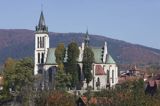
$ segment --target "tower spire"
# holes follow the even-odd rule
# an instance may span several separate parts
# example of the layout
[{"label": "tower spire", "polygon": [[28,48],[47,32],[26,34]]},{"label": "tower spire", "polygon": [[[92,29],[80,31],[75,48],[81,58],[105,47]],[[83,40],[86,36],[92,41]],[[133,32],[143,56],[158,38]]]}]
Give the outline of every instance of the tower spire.
[{"label": "tower spire", "polygon": [[42,9],[41,12],[38,25],[36,27],[36,31],[39,32],[48,32],[48,28],[45,23],[45,20]]},{"label": "tower spire", "polygon": [[88,32],[88,28],[87,28],[85,36],[85,41],[84,39],[85,43],[85,47],[86,45],[88,48],[89,44],[89,40],[90,40]]}]

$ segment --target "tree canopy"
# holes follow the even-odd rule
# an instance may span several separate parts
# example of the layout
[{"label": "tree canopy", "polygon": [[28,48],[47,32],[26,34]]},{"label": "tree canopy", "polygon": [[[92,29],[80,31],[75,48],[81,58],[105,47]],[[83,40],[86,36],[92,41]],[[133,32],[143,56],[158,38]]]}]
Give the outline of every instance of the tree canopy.
[{"label": "tree canopy", "polygon": [[78,68],[77,64],[78,64],[77,60],[79,55],[79,50],[78,46],[76,42],[72,42],[68,45],[67,56],[68,56],[67,59],[66,68],[66,72],[70,74],[71,76],[71,86],[74,87],[75,87],[78,82]]},{"label": "tree canopy", "polygon": [[92,79],[92,73],[91,72],[92,68],[92,64],[94,61],[94,55],[92,49],[88,47],[85,47],[83,55],[83,59],[82,64],[83,62],[83,69],[84,77],[86,80],[87,85]]}]

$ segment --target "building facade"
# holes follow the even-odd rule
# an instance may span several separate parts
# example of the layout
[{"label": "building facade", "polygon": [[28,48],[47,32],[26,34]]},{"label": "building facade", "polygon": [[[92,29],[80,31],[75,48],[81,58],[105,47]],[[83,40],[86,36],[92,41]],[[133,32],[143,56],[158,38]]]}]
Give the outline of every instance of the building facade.
[{"label": "building facade", "polygon": [[[45,87],[49,88],[53,86],[54,84],[54,76],[56,72],[57,66],[55,54],[55,49],[57,48],[50,48],[49,43],[48,27],[46,26],[44,16],[42,11],[41,13],[38,25],[36,26],[35,37],[35,44],[34,59],[35,63],[34,64],[34,75],[40,75],[43,77],[42,78],[38,84],[39,84],[43,87],[41,88]],[[95,60],[92,66],[93,67],[91,71],[93,76],[93,78],[89,84],[94,90],[98,90],[108,88],[106,87],[111,87],[118,83],[118,69],[116,63],[108,52],[107,48],[107,44],[105,41],[104,44],[102,47],[97,48],[91,47],[92,50],[94,54],[94,58]],[[81,72],[81,76],[83,76],[83,69],[82,71],[83,63],[82,65],[83,54],[85,46],[89,46],[90,39],[89,37],[88,30],[85,35],[85,39],[81,46],[79,48],[80,52],[78,60],[77,59]],[[85,79],[81,78],[83,79],[83,87],[82,85],[81,89],[86,89],[87,85]],[[67,58],[66,56],[65,59]]]}]

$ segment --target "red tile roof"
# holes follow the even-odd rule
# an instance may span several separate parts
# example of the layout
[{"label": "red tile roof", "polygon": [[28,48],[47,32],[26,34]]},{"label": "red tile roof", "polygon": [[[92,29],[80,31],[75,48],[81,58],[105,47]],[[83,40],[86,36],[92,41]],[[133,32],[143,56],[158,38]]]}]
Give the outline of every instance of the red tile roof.
[{"label": "red tile roof", "polygon": [[95,75],[106,75],[106,74],[101,65],[96,65],[95,71]]}]

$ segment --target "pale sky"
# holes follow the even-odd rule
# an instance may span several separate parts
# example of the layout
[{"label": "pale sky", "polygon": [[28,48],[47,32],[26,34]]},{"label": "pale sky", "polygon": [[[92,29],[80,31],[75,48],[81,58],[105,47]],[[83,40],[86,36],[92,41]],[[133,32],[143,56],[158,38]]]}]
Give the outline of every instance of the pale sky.
[{"label": "pale sky", "polygon": [[39,17],[41,10],[41,4],[43,4],[43,9],[47,26],[49,27],[49,31],[54,32],[65,32],[63,33],[72,32],[85,32],[88,26],[89,33],[92,34],[102,35],[108,37],[122,40],[133,43],[147,46],[160,49],[160,0],[1,0],[0,5],[0,29],[29,29],[34,30],[34,28],[38,23]]}]

